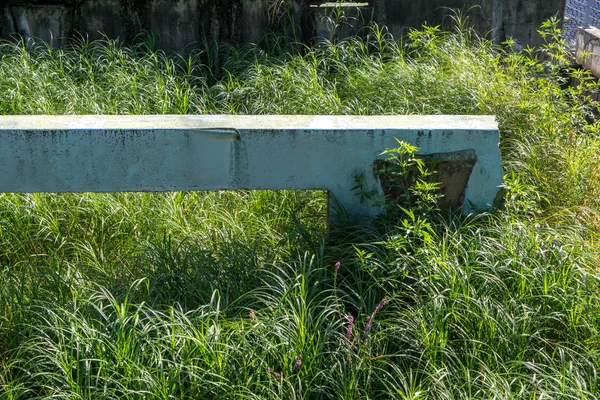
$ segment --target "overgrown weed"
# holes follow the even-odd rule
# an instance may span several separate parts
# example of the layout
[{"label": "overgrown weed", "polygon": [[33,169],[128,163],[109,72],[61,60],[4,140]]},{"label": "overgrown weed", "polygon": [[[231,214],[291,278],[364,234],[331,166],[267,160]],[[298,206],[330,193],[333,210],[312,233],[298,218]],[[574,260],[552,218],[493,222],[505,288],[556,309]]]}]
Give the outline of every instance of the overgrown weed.
[{"label": "overgrown weed", "polygon": [[[438,214],[429,201],[414,201],[376,223],[374,228],[343,226],[325,239],[324,214],[326,201],[322,193],[268,192],[130,194],[0,194],[0,398],[309,398],[490,399],[538,398],[591,399],[600,397],[597,373],[600,352],[599,195],[600,136],[589,112],[599,107],[588,96],[599,88],[585,73],[571,69],[554,21],[544,26],[549,40],[541,58],[536,50],[513,51],[498,47],[468,31],[444,32],[433,26],[411,32],[408,44],[396,43],[383,28],[376,27],[363,39],[354,38],[285,54],[285,42],[272,42],[273,51],[257,48],[225,49],[207,43],[189,58],[171,58],[145,44],[131,47],[109,40],[75,42],[67,51],[4,42],[0,48],[0,112],[4,114],[134,113],[437,114],[496,114],[500,125],[507,192],[502,210],[474,217]],[[565,85],[571,75],[580,81],[576,87]],[[429,194],[414,187],[413,195]]]}]

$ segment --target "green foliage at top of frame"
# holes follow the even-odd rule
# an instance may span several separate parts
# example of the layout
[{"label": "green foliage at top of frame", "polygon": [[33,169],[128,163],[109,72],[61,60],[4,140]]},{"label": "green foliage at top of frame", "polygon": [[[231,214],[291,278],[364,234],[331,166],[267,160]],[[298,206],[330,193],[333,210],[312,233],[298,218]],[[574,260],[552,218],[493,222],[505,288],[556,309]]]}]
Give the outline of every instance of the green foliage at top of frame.
[{"label": "green foliage at top of frame", "polygon": [[[549,44],[541,49],[528,49],[518,52],[495,46],[465,28],[457,32],[444,32],[434,26],[410,31],[407,44],[395,41],[383,27],[372,26],[364,39],[354,38],[311,48],[296,49],[295,45],[277,37],[268,37],[262,46],[233,47],[211,42],[201,42],[189,57],[169,56],[155,49],[152,37],[131,47],[107,38],[99,41],[73,40],[68,49],[53,49],[40,42],[30,47],[24,42],[3,42],[0,46],[0,85],[3,95],[0,101],[0,114],[129,114],[232,113],[255,114],[273,113],[286,114],[485,114],[516,104],[503,96],[543,96],[542,88],[535,84],[536,74],[546,70],[552,74],[551,85],[558,79],[565,80],[571,74],[581,75],[583,88],[590,86],[589,75],[563,69],[571,65],[567,47],[558,35],[555,24],[542,28]],[[517,82],[531,84],[529,88],[515,86]],[[575,88],[574,97],[586,92]]]}]

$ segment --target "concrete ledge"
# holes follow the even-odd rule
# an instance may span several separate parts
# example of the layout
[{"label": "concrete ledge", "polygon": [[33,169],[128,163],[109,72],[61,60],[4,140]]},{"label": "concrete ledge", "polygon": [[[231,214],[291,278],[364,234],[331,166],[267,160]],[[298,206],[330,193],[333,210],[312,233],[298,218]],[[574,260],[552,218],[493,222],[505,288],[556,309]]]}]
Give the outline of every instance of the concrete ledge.
[{"label": "concrete ledge", "polygon": [[502,178],[498,128],[493,116],[252,116],[209,115],[201,116],[0,116],[0,192],[84,192],[264,189],[327,190],[352,214],[373,216],[381,211],[361,203],[352,190],[357,175],[364,174],[366,189],[383,193],[374,165],[383,150],[397,146],[395,138],[419,146],[421,154],[437,154],[469,150],[477,156],[464,193],[464,213],[491,208]]},{"label": "concrete ledge", "polygon": [[578,30],[576,40],[576,55],[577,61],[583,65],[583,67],[591,71],[596,77],[600,78],[600,29],[593,27],[585,29],[580,27]]}]

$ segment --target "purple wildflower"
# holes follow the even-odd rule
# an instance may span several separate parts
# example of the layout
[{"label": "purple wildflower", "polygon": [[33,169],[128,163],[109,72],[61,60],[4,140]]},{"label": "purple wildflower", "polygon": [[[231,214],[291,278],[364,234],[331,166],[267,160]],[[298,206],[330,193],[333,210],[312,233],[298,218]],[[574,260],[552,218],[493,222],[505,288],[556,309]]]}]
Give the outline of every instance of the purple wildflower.
[{"label": "purple wildflower", "polygon": [[279,372],[273,371],[269,366],[267,369],[267,373],[278,379],[282,376],[281,375]]},{"label": "purple wildflower", "polygon": [[372,320],[371,316],[367,316],[367,324],[366,324],[363,332],[363,336],[366,336],[372,325]]},{"label": "purple wildflower", "polygon": [[353,333],[353,327],[354,317],[350,314],[348,315],[347,316],[348,324],[346,332],[346,340],[348,344],[351,342],[351,338]]},{"label": "purple wildflower", "polygon": [[255,316],[255,314],[253,310],[250,310],[249,315],[248,315],[250,319],[253,319]]},{"label": "purple wildflower", "polygon": [[388,300],[384,297],[374,310],[372,315],[371,316],[367,316],[367,324],[366,324],[363,332],[363,336],[366,336],[369,331],[371,328],[373,320],[376,314],[382,310],[387,304]]},{"label": "purple wildflower", "polygon": [[376,307],[374,311],[374,315],[375,314],[383,309],[386,304],[387,306],[387,299],[385,298],[383,298],[379,304]]},{"label": "purple wildflower", "polygon": [[339,261],[335,263],[335,267],[336,271],[338,271],[341,265],[341,264]]},{"label": "purple wildflower", "polygon": [[295,365],[295,369],[298,370],[301,368],[302,364],[302,356],[301,354],[296,358]]}]

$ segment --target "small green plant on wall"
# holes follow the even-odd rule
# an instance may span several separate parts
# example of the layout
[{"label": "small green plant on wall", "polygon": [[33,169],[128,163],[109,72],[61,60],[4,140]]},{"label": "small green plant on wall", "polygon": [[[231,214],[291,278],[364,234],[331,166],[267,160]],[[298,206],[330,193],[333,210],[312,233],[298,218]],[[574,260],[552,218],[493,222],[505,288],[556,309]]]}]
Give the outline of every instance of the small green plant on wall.
[{"label": "small green plant on wall", "polygon": [[361,202],[373,202],[384,210],[385,214],[376,219],[376,224],[393,225],[397,234],[391,236],[386,245],[391,248],[400,249],[418,248],[432,244],[436,237],[436,233],[430,220],[439,210],[437,203],[440,197],[439,190],[439,183],[426,180],[435,173],[428,169],[424,160],[417,155],[420,148],[397,139],[398,147],[387,149],[380,154],[387,157],[375,163],[375,170],[380,179],[384,195],[379,195],[376,190],[369,191],[365,189],[365,178],[364,174],[355,177],[356,185],[353,189],[360,198]]},{"label": "small green plant on wall", "polygon": [[437,210],[437,202],[440,197],[438,191],[440,184],[436,182],[429,182],[426,178],[432,176],[434,172],[430,171],[422,158],[417,155],[419,148],[396,138],[399,147],[386,149],[382,153],[386,158],[375,163],[375,170],[380,179],[385,196],[379,196],[376,190],[366,191],[365,186],[365,175],[361,174],[355,177],[356,185],[353,189],[360,198],[361,203],[368,201],[374,202],[381,206],[387,213],[392,215],[400,210],[415,209],[425,213]]}]

